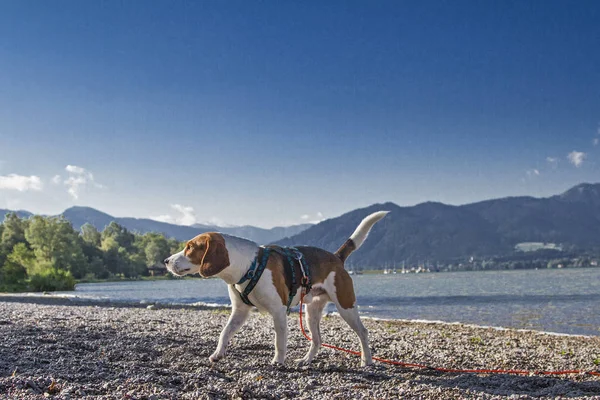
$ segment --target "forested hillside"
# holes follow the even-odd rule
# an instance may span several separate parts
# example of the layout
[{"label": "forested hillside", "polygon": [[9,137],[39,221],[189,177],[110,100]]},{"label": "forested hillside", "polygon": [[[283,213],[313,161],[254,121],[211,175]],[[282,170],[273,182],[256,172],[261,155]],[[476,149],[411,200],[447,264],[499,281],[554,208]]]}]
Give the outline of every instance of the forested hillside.
[{"label": "forested hillside", "polygon": [[72,289],[77,279],[133,278],[150,275],[153,270],[162,270],[162,260],[182,247],[181,243],[174,239],[168,239],[158,233],[135,234],[115,222],[110,222],[106,228],[101,232],[90,224],[84,224],[79,231],[75,230],[70,222],[64,217],[50,217],[34,216],[26,220],[10,212],[0,226],[0,291],[31,290],[35,291]]}]

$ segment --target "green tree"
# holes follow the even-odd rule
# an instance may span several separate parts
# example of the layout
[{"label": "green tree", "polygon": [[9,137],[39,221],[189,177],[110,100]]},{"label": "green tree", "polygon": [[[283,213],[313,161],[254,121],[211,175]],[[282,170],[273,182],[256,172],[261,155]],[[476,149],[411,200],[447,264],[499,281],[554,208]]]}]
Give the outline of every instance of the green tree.
[{"label": "green tree", "polygon": [[120,247],[122,247],[129,251],[133,246],[135,238],[135,235],[130,232],[124,227],[113,221],[104,229],[101,235],[102,242],[110,238],[114,239]]},{"label": "green tree", "polygon": [[165,259],[164,255],[168,250],[166,251],[156,242],[152,241],[148,243],[145,249],[146,260],[146,266],[151,267],[161,263],[161,260]]},{"label": "green tree", "polygon": [[105,264],[102,252],[99,250],[100,256],[93,256],[90,258],[88,258],[88,271],[92,274],[94,278],[102,279],[106,279],[110,277],[110,274]]},{"label": "green tree", "polygon": [[185,242],[181,242],[176,240],[176,239],[171,238],[167,240],[169,248],[169,255],[177,253],[184,249],[184,245],[185,247]]},{"label": "green tree", "polygon": [[61,270],[54,268],[48,268],[37,274],[31,276],[30,283],[31,290],[36,291],[61,291],[74,290],[75,284],[75,280],[69,271]]},{"label": "green tree", "polygon": [[25,220],[18,217],[16,213],[7,213],[4,219],[2,233],[0,239],[0,246],[5,254],[9,254],[17,243],[26,243],[25,232],[28,225],[28,220]]},{"label": "green tree", "polygon": [[148,268],[156,265],[161,265],[164,259],[170,255],[170,244],[166,238],[162,234],[154,233],[147,233],[141,237],[142,239],[142,250],[145,255],[145,263]]},{"label": "green tree", "polygon": [[31,220],[25,232],[25,236],[35,254],[37,263],[44,266],[44,268],[53,268],[59,270],[69,271],[77,279],[81,278],[87,273],[87,261],[84,255],[79,236],[72,226],[69,221],[62,217],[54,217],[46,218],[39,216],[34,216]]},{"label": "green tree", "polygon": [[0,290],[4,290],[8,289],[7,285],[23,289],[27,276],[28,270],[32,270],[35,263],[35,258],[33,254],[24,243],[19,243],[13,247],[12,253],[7,256],[5,262],[0,267]]},{"label": "green tree", "polygon": [[[106,279],[110,276],[110,274],[104,263],[104,254],[101,248],[102,243],[101,240],[101,233],[93,225],[86,223],[81,228],[80,234],[82,250],[86,258],[88,267],[88,272],[91,276],[91,278]],[[87,279],[90,276],[86,276]]]},{"label": "green tree", "polygon": [[81,228],[81,232],[80,234],[83,241],[88,244],[95,247],[99,248],[101,245],[101,234],[96,228],[96,227],[86,222]]},{"label": "green tree", "polygon": [[147,275],[148,271],[145,262],[145,256],[141,253],[138,252],[134,253],[126,253],[121,255],[126,258],[126,268],[124,272],[124,276],[128,278],[136,278],[142,275]]},{"label": "green tree", "polygon": [[102,248],[104,263],[109,273],[113,275],[117,275],[122,274],[126,267],[126,260],[122,256],[123,252],[119,251],[120,247],[118,241],[113,237],[107,236],[102,238]]},{"label": "green tree", "polygon": [[2,266],[3,265],[6,258],[7,254],[6,250],[1,246],[1,240],[4,229],[4,226],[1,222],[0,224],[0,266]]},{"label": "green tree", "polygon": [[23,269],[27,274],[32,274],[36,272],[37,265],[33,251],[29,249],[25,243],[19,243],[13,247],[13,251],[7,256],[6,264],[11,264],[18,267]]}]

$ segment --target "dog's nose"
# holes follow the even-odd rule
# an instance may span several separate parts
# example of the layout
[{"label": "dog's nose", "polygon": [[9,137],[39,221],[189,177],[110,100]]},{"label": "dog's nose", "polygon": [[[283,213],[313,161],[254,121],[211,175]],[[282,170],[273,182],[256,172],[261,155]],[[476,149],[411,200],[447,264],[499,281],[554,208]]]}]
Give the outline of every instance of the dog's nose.
[{"label": "dog's nose", "polygon": [[168,265],[169,261],[169,258],[167,258],[163,261],[165,265]]}]

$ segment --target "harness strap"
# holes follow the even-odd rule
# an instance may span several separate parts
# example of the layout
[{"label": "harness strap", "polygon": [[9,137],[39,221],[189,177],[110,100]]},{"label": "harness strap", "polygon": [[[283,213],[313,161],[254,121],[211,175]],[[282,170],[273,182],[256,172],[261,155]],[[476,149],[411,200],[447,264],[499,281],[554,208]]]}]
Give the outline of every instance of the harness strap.
[{"label": "harness strap", "polygon": [[[303,262],[303,255],[296,247],[274,247],[271,249],[285,257],[286,257],[290,271],[291,279],[291,284],[287,307],[287,314],[289,315],[292,302],[297,293],[297,289],[300,287],[305,288],[305,294],[311,290],[310,268]],[[295,266],[295,261],[298,261],[299,266],[302,273],[302,277],[299,283],[297,280]]]},{"label": "harness strap", "polygon": [[[232,287],[238,292],[243,302],[248,305],[255,306],[248,297],[262,275],[266,266],[271,251],[275,251],[285,257],[289,266],[291,277],[291,284],[287,307],[287,314],[289,315],[292,302],[297,293],[298,287],[302,287],[306,294],[310,291],[312,286],[311,282],[310,269],[305,260],[302,253],[296,247],[280,247],[276,246],[270,247],[265,247],[261,246],[255,258],[247,271],[237,283],[239,285],[249,281],[249,282],[241,293],[235,286]],[[295,266],[295,260],[298,261],[302,275],[300,282],[297,281]]]},{"label": "harness strap", "polygon": [[288,298],[287,311],[288,316],[290,312],[291,303],[296,294],[297,290],[296,283],[296,273],[293,260],[289,248],[285,248],[284,251],[288,261],[288,265],[290,266],[291,274],[291,288],[290,293]]},{"label": "harness strap", "polygon": [[301,252],[294,248],[294,249],[298,255],[297,259],[299,263],[303,276],[301,281],[301,285],[306,288],[305,294],[306,293],[307,293],[311,290],[312,286],[312,281],[310,273],[310,269],[308,265],[304,264],[307,262],[303,261],[303,257]]},{"label": "harness strap", "polygon": [[243,292],[238,291],[234,285],[234,289],[239,293],[240,297],[245,304],[252,306],[254,306],[250,300],[248,296],[254,288],[262,275],[266,266],[270,253],[270,249],[262,247],[260,247],[256,257],[251,265],[249,269],[246,273],[240,280],[237,284],[242,284],[248,280],[250,281],[246,287],[244,288]]}]

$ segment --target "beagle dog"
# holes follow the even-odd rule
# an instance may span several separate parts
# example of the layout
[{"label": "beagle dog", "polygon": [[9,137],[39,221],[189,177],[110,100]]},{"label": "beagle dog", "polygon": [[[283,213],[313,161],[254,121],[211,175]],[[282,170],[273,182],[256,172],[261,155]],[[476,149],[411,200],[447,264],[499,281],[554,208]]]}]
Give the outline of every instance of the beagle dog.
[{"label": "beagle dog", "polygon": [[[304,297],[309,329],[313,339],[306,355],[296,361],[302,364],[309,364],[317,353],[321,345],[319,325],[325,305],[330,301],[335,304],[340,315],[356,333],[360,339],[361,351],[361,366],[372,365],[372,358],[368,340],[368,332],[361,322],[357,308],[352,278],[344,268],[344,263],[350,254],[362,245],[374,224],[386,215],[388,211],[378,211],[364,218],[347,241],[334,254],[316,247],[296,247],[310,268],[312,288]],[[176,276],[199,273],[203,277],[219,277],[227,283],[232,306],[231,315],[220,336],[216,351],[209,357],[210,361],[215,362],[223,358],[230,340],[238,329],[244,324],[252,307],[243,302],[239,294],[249,282],[238,283],[248,270],[257,255],[259,247],[256,243],[245,239],[220,233],[211,232],[201,234],[188,241],[182,251],[172,255],[165,260],[167,269]],[[263,273],[248,297],[253,305],[261,311],[266,311],[273,317],[276,334],[273,364],[284,364],[287,347],[287,305],[296,306],[300,301],[301,293],[304,289],[300,288],[289,304],[289,283],[284,272],[285,260],[281,254],[273,252],[268,259]]]}]

